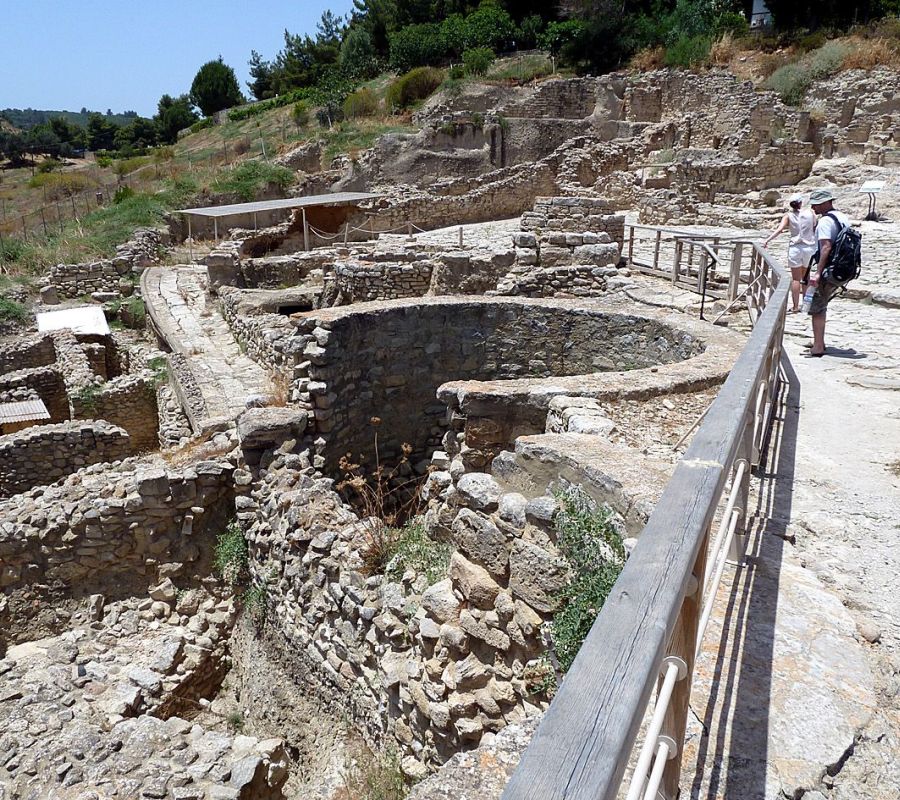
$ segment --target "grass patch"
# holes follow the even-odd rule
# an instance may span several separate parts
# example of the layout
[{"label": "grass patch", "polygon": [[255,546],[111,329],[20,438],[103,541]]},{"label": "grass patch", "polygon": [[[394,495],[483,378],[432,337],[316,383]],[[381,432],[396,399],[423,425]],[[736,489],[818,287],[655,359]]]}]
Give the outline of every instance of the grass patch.
[{"label": "grass patch", "polygon": [[392,750],[376,756],[367,750],[357,756],[345,769],[342,775],[344,786],[337,796],[343,800],[404,800],[407,796],[409,789],[401,768],[400,755]]},{"label": "grass patch", "polygon": [[413,132],[414,128],[410,126],[387,123],[379,121],[366,122],[360,121],[346,121],[336,124],[333,129],[323,132],[325,143],[323,150],[323,161],[328,166],[336,156],[345,153],[353,158],[361,151],[372,147],[377,139],[381,136],[388,133]]},{"label": "grass patch", "polygon": [[67,223],[61,233],[53,234],[43,241],[30,240],[26,243],[15,240],[5,241],[4,258],[21,273],[38,274],[47,266],[59,263],[76,263],[114,256],[117,245],[128,240],[137,228],[160,225],[168,211],[182,206],[198,189],[188,177],[166,182],[164,189],[154,193],[136,192],[116,203],[97,209],[75,221]]},{"label": "grass patch", "polygon": [[214,550],[213,566],[217,575],[232,589],[243,584],[247,578],[249,561],[248,548],[243,532],[236,521],[232,521],[217,538]]},{"label": "grass patch", "polygon": [[514,83],[526,83],[552,74],[552,62],[548,56],[541,53],[510,59],[506,59],[495,63],[486,76],[487,80]]},{"label": "grass patch", "polygon": [[415,517],[401,528],[389,528],[385,530],[388,540],[388,558],[384,572],[385,576],[394,581],[400,580],[407,569],[412,569],[417,573],[425,575],[430,585],[442,580],[447,574],[452,549],[449,543],[433,540],[428,536],[422,517]]},{"label": "grass patch", "polygon": [[18,324],[24,323],[27,317],[27,310],[21,303],[6,297],[0,295],[0,323],[4,323],[9,324],[13,323]]},{"label": "grass patch", "polygon": [[563,673],[569,669],[624,565],[626,556],[621,536],[613,523],[611,511],[605,507],[598,507],[579,486],[559,492],[557,496],[562,507],[556,519],[557,547],[571,570],[571,580],[558,596],[559,605],[552,622],[553,651]]},{"label": "grass patch", "polygon": [[275,185],[282,189],[288,188],[294,181],[294,175],[289,169],[269,164],[262,161],[252,160],[243,162],[219,175],[213,182],[212,187],[216,191],[235,194],[241,200],[247,202],[251,201],[262,191],[270,185]]}]

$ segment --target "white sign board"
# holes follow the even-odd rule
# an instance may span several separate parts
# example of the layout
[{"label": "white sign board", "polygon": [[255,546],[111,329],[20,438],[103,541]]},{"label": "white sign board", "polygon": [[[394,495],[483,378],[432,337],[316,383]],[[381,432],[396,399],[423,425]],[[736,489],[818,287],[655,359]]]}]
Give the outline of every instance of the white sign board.
[{"label": "white sign board", "polygon": [[38,332],[44,332],[65,329],[71,329],[75,334],[90,335],[110,335],[110,330],[101,306],[86,306],[36,314]]},{"label": "white sign board", "polygon": [[859,190],[859,193],[864,193],[875,194],[879,192],[884,188],[885,182],[877,180],[873,180],[869,181],[866,181]]}]

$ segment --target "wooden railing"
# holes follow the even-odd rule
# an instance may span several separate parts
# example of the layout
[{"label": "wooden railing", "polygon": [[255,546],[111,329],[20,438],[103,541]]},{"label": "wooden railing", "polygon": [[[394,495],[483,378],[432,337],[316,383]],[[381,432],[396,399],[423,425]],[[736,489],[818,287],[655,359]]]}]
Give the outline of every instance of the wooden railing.
[{"label": "wooden railing", "polygon": [[743,552],[751,469],[760,463],[779,380],[784,315],[789,284],[784,271],[759,244],[744,241],[749,257],[746,298],[755,325],[746,345],[673,474],[612,591],[503,794],[503,800],[613,800],[619,795],[627,766],[633,762],[635,742],[655,687],[658,691],[654,710],[628,786],[628,800],[677,797],[694,662],[727,559],[739,560]]},{"label": "wooden railing", "polygon": [[677,228],[627,224],[623,253],[632,268],[645,274],[668,279],[675,285],[713,297],[734,301],[740,294],[741,290],[750,280],[751,241],[745,237],[731,237],[703,234]]}]

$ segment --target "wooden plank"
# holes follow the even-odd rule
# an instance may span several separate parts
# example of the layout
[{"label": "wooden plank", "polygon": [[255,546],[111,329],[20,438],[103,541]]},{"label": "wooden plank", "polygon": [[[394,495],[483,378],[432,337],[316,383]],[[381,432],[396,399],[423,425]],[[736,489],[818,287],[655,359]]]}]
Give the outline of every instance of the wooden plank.
[{"label": "wooden plank", "polygon": [[698,626],[703,607],[704,598],[701,589],[705,573],[709,540],[709,528],[707,530],[693,566],[691,585],[697,589],[684,597],[681,610],[667,648],[667,654],[677,655],[684,660],[687,667],[687,676],[676,683],[665,717],[661,733],[672,738],[678,747],[677,755],[668,761],[664,771],[662,787],[666,797],[677,798],[681,771],[682,757],[688,715],[697,643]]}]

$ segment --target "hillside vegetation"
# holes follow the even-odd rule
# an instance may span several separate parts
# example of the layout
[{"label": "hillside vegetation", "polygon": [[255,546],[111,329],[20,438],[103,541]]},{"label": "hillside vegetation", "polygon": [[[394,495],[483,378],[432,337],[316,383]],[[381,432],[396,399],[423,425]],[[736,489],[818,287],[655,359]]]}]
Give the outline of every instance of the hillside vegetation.
[{"label": "hillside vegetation", "polygon": [[[252,51],[250,92],[257,98],[216,115],[216,104],[240,98],[232,70],[218,60],[203,65],[188,93],[163,96],[153,120],[133,117],[126,126],[116,126],[110,117],[90,113],[85,128],[56,116],[24,133],[0,125],[0,154],[8,156],[0,184],[0,273],[33,274],[49,264],[109,256],[136,226],[160,223],[165,213],[183,205],[248,200],[270,186],[288,189],[293,176],[269,162],[304,141],[321,140],[323,169],[342,153],[354,158],[387,132],[413,132],[410,113],[434,91],[459,92],[465,82],[520,84],[558,74],[583,74],[622,66],[639,70],[671,65],[700,70],[721,65],[778,93],[786,103],[798,104],[811,83],[846,69],[900,64],[900,23],[889,2],[867,9],[872,21],[840,32],[827,26],[839,17],[826,3],[814,24],[772,2],[775,26],[752,34],[738,4],[708,0],[661,0],[655,3],[583,4],[567,19],[529,3],[461,3],[454,14],[429,2],[406,1],[388,4],[359,0],[349,22],[324,13],[315,37],[285,34],[285,47],[269,61]],[[95,149],[89,158],[68,158],[76,145]],[[501,55],[504,50],[537,46],[544,49]],[[98,209],[93,193],[103,193],[103,207]],[[212,115],[201,119],[195,110],[199,105]]]}]

